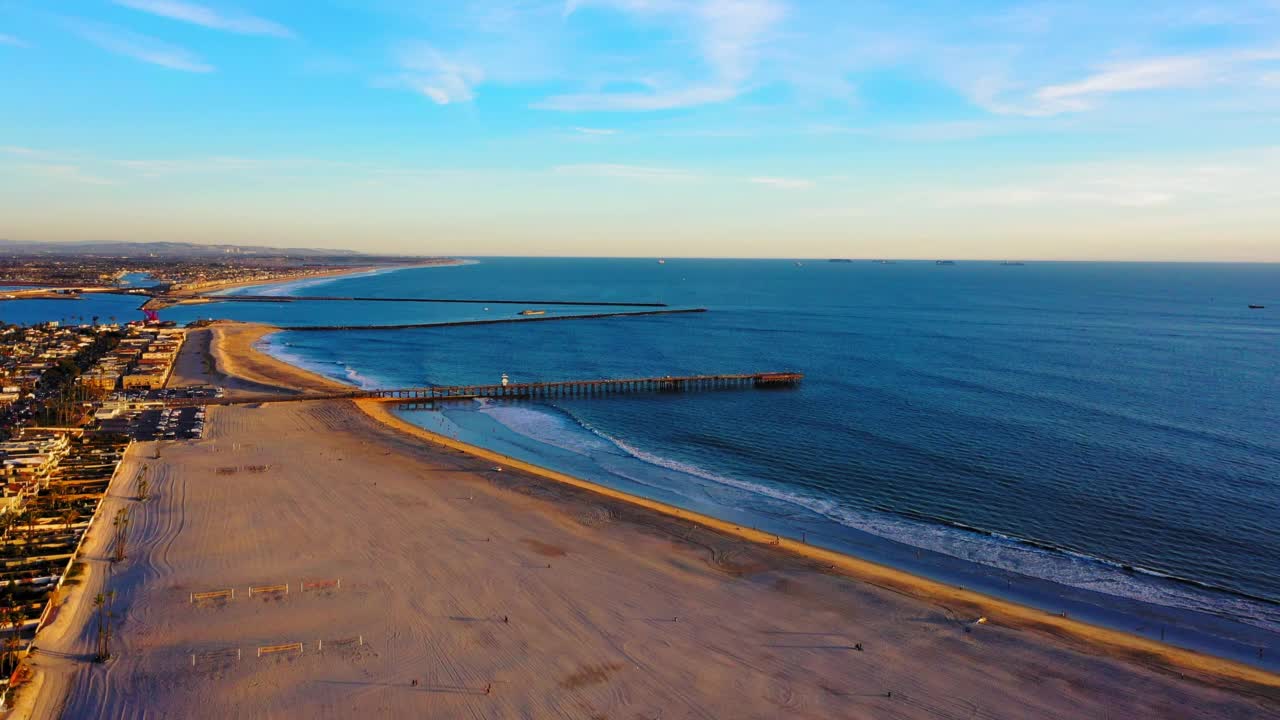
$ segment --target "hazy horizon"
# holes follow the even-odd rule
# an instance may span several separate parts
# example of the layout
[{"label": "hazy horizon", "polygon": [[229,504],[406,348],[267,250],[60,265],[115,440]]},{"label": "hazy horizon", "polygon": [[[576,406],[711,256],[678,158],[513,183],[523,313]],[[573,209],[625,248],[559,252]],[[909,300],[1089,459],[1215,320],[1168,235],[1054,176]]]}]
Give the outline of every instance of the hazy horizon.
[{"label": "hazy horizon", "polygon": [[[1280,260],[1216,260],[1149,258],[1125,259],[1009,256],[875,256],[870,255],[822,256],[795,256],[773,255],[745,256],[723,255],[604,255],[471,253],[465,252],[427,254],[402,254],[367,251],[366,257],[420,257],[424,258],[477,259],[523,258],[534,259],[707,260],[751,260],[793,262],[826,262],[831,260],[861,262],[934,262],[938,260],[961,262],[1124,263],[1173,264],[1232,264],[1263,265],[1280,264]],[[61,240],[37,241],[0,237],[0,241],[25,242],[41,242],[74,244],[85,243],[119,244],[146,242],[163,243],[188,241],[168,240],[143,241],[123,240]],[[286,245],[262,244],[257,247],[276,250],[301,250],[345,252],[357,252],[348,247],[319,248],[302,244]],[[212,241],[200,245],[236,245]]]},{"label": "hazy horizon", "polygon": [[0,235],[32,241],[164,241],[306,247],[397,254],[514,256],[851,258],[1278,262],[1280,252],[1280,6],[1270,0],[1243,0],[1228,7],[1190,0],[1121,7],[1100,3],[994,2],[977,11],[931,0],[905,5],[767,0],[498,0],[424,4],[324,2],[301,6],[277,0],[70,0],[53,10],[0,0],[6,19],[0,30]]}]

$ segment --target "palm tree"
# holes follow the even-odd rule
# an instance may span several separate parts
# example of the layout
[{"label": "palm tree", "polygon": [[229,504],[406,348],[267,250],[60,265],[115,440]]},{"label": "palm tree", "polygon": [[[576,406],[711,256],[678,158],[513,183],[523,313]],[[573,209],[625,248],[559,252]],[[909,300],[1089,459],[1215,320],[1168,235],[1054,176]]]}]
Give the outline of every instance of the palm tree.
[{"label": "palm tree", "polygon": [[15,527],[19,527],[25,523],[26,523],[30,513],[25,509],[20,509],[13,513],[12,512],[11,526]]},{"label": "palm tree", "polygon": [[5,640],[6,654],[9,659],[9,670],[17,667],[17,653],[21,644],[20,635],[22,627],[25,623],[25,615],[15,607],[9,607],[3,612],[3,623],[11,627],[11,635]]},{"label": "palm tree", "polygon": [[118,562],[123,561],[126,557],[126,546],[128,529],[130,522],[130,510],[127,506],[119,509],[113,519],[114,535],[114,545],[113,562]]},{"label": "palm tree", "polygon": [[69,507],[61,514],[61,519],[64,523],[64,531],[69,533],[71,524],[78,520],[79,512],[74,507]]},{"label": "palm tree", "polygon": [[100,662],[107,660],[106,634],[107,630],[106,625],[106,596],[100,592],[95,595],[93,602],[93,606],[98,616],[97,638],[98,636],[96,659]]}]

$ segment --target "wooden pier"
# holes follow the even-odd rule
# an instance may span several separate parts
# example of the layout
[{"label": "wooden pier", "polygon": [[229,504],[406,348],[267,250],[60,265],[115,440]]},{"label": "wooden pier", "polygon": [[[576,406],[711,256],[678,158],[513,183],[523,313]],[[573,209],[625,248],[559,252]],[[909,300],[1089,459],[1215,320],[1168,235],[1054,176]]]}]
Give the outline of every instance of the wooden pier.
[{"label": "wooden pier", "polygon": [[797,372],[771,372],[750,374],[678,376],[620,379],[611,379],[456,386],[444,386],[370,391],[366,397],[385,400],[423,401],[457,398],[510,398],[523,399],[597,395],[642,392],[668,392],[786,386],[798,384],[804,376]]},{"label": "wooden pier", "polygon": [[741,374],[701,375],[520,383],[437,386],[291,395],[245,395],[217,398],[181,398],[164,401],[167,407],[181,407],[340,399],[370,399],[408,404],[423,404],[440,401],[452,401],[482,398],[511,399],[540,399],[613,395],[625,393],[667,392],[671,393],[708,390],[792,387],[799,384],[803,378],[803,373],[785,371]]}]

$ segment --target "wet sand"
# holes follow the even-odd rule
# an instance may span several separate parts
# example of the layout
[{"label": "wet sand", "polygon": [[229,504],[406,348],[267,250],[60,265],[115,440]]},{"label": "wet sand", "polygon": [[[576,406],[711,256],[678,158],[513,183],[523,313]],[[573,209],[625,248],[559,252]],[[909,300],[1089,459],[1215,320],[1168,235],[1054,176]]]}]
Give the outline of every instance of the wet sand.
[{"label": "wet sand", "polygon": [[[41,682],[24,693],[38,717],[246,717],[891,718],[1253,718],[1280,714],[1280,678],[1257,670],[1121,636],[853,560],[767,544],[734,527],[694,521],[545,472],[462,452],[412,427],[380,422],[386,406],[323,400],[209,408],[206,439],[186,442],[135,445],[106,508],[132,503],[135,520],[130,557],[110,573],[120,615],[115,659],[102,666],[86,661],[94,637],[88,602],[109,574],[104,557],[110,528],[96,527],[87,546],[91,573],[44,636],[34,662]],[[276,387],[283,394],[342,386],[251,350],[266,327],[224,324],[192,333],[175,370],[175,384],[212,381],[242,393]],[[149,464],[153,498],[142,504],[130,499],[140,464]],[[234,587],[236,599],[192,604],[190,593]],[[258,647],[303,642],[302,650],[257,657]],[[250,585],[287,584],[290,592],[248,595]],[[301,591],[301,582],[339,579],[340,586]]]}]

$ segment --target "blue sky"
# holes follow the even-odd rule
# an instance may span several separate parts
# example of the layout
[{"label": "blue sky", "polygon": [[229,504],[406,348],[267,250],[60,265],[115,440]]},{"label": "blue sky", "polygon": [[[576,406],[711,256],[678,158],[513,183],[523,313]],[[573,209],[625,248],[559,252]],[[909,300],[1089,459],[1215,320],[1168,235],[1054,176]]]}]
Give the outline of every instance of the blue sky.
[{"label": "blue sky", "polygon": [[472,254],[1280,260],[1280,0],[1221,2],[871,2],[812,0],[539,0],[369,1],[0,0],[0,237],[23,239],[125,239],[255,243],[422,253]]}]

